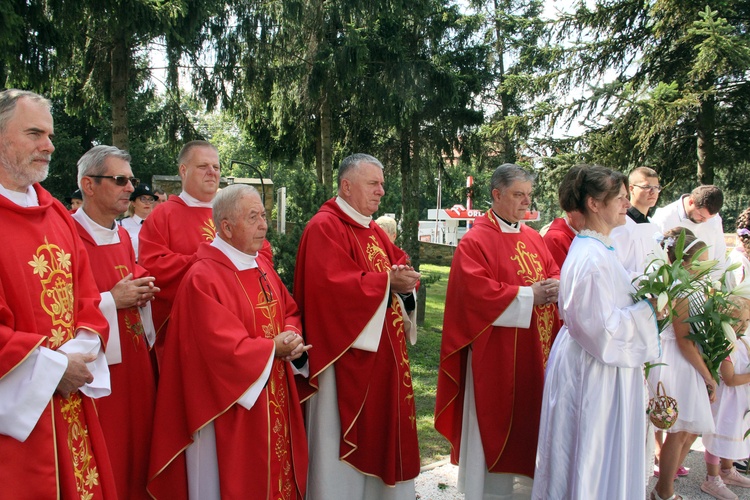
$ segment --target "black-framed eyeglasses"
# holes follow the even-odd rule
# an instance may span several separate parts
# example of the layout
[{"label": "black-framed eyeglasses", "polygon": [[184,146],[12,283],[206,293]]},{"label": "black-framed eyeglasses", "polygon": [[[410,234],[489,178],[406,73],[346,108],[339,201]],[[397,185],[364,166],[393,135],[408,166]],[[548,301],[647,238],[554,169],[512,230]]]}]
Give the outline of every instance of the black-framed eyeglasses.
[{"label": "black-framed eyeglasses", "polygon": [[112,179],[116,185],[122,187],[126,186],[129,181],[134,188],[138,186],[140,182],[138,178],[119,175],[115,176],[107,175],[89,175],[86,177],[97,178],[101,178]]},{"label": "black-framed eyeglasses", "polygon": [[273,292],[269,281],[268,281],[266,273],[262,269],[258,268],[260,274],[259,279],[260,286],[265,298],[267,303],[270,303],[273,299]]},{"label": "black-framed eyeglasses", "polygon": [[661,187],[660,185],[635,185],[635,184],[632,186],[645,190],[660,192],[662,188]]},{"label": "black-framed eyeglasses", "polygon": [[156,200],[152,197],[148,195],[142,195],[135,199],[142,203],[147,204],[151,204],[156,202]]}]

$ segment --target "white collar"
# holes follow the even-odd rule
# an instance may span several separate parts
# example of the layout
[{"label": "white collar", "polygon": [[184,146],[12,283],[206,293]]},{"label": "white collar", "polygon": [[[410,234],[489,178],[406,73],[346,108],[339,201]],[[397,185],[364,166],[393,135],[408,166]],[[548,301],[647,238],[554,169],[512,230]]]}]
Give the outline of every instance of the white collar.
[{"label": "white collar", "polygon": [[242,271],[259,267],[256,260],[258,253],[252,254],[245,254],[222,239],[218,233],[217,233],[210,245],[223,253],[232,263],[236,267],[238,271]]},{"label": "white collar", "polygon": [[682,195],[678,201],[677,202],[679,219],[682,221],[683,220],[688,219],[684,204],[684,200],[690,195]]},{"label": "white collar", "polygon": [[503,233],[520,233],[521,222],[520,221],[513,225],[508,224],[508,223],[495,214],[495,212],[491,210],[493,216],[499,225],[499,227]]},{"label": "white collar", "polygon": [[26,192],[24,193],[7,189],[0,183],[0,194],[14,203],[22,207],[38,207],[39,205],[38,197],[33,185],[28,187]]},{"label": "white collar", "polygon": [[201,201],[194,197],[188,194],[184,189],[179,196],[189,207],[193,207],[212,208],[212,202],[205,202]]},{"label": "white collar", "polygon": [[143,223],[144,219],[140,218],[138,215],[134,214],[131,217],[133,221],[134,222],[139,225]]},{"label": "white collar", "polygon": [[563,218],[563,219],[569,228],[570,228],[574,235],[576,235],[579,233],[570,223],[567,217],[567,216]]},{"label": "white collar", "polygon": [[360,213],[339,196],[337,196],[335,200],[338,206],[350,217],[356,222],[366,228],[369,227],[370,223],[372,220],[372,216],[366,216]]},{"label": "white collar", "polygon": [[612,239],[608,236],[606,236],[599,232],[587,229],[584,229],[579,232],[578,236],[580,237],[596,239],[610,249],[613,249],[614,247]]},{"label": "white collar", "polygon": [[102,226],[91,219],[85,212],[82,206],[72,216],[86,231],[94,240],[97,246],[111,245],[120,243],[118,228],[116,223],[113,228],[107,228]]}]

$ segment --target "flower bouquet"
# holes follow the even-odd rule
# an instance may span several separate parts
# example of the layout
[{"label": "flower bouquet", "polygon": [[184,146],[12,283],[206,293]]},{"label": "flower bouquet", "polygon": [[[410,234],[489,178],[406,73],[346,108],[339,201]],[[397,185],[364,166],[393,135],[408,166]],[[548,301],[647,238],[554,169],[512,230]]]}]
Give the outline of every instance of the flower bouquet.
[{"label": "flower bouquet", "polygon": [[[699,250],[692,258],[689,266],[683,266],[683,258],[685,246],[685,234],[683,230],[677,239],[669,238],[663,242],[664,246],[658,245],[653,254],[653,258],[648,265],[644,274],[635,278],[633,282],[637,290],[632,296],[635,302],[645,299],[656,298],[657,302],[656,310],[660,311],[666,307],[666,316],[662,319],[658,320],[659,330],[663,331],[674,319],[675,313],[674,307],[676,299],[688,296],[695,290],[695,283],[708,276],[718,261],[702,261],[698,258],[706,249]],[[665,249],[673,245],[675,250],[675,258],[671,264]]]}]

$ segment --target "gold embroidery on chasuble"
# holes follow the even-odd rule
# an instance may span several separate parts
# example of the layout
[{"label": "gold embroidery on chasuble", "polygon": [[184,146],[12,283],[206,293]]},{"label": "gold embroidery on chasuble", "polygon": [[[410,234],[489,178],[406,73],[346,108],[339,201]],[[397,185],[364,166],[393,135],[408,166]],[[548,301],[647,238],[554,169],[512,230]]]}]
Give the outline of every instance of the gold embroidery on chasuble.
[{"label": "gold embroidery on chasuble", "polygon": [[41,308],[51,317],[52,326],[48,340],[48,347],[55,349],[74,336],[74,297],[73,280],[71,270],[71,254],[66,252],[58,246],[49,243],[45,237],[44,244],[39,246],[28,265],[32,267],[34,276],[38,274],[42,288],[40,299]]},{"label": "gold embroidery on chasuble", "polygon": [[[394,330],[396,343],[393,347],[399,372],[399,378],[404,390],[404,401],[407,405],[410,413],[409,418],[413,429],[416,425],[416,415],[415,406],[407,347],[405,336],[403,313],[396,297],[392,293],[390,308],[393,314],[388,314],[387,318],[391,317],[391,326]],[[370,270],[377,272],[388,272],[392,267],[386,251],[381,247],[376,235],[370,235],[365,246],[365,253]]]},{"label": "gold embroidery on chasuble", "polygon": [[[538,254],[528,250],[525,242],[518,240],[515,250],[515,255],[511,256],[510,260],[515,262],[518,266],[517,275],[521,277],[526,286],[530,286],[534,283],[541,281],[547,278]],[[536,313],[536,326],[542,350],[543,358],[545,367],[551,348],[551,340],[554,323],[554,306],[550,303],[533,306]]]},{"label": "gold embroidery on chasuble", "polygon": [[[141,347],[146,348],[145,339],[145,333],[140,314],[137,307],[132,307],[124,310],[123,315],[125,328],[132,341],[136,352]],[[119,273],[121,278],[125,278],[130,272],[127,266],[123,265],[116,265],[115,268]]]},{"label": "gold embroidery on chasuble", "polygon": [[[75,301],[72,272],[71,255],[57,245],[49,243],[45,236],[44,244],[39,246],[28,265],[33,269],[33,275],[38,275],[42,289],[40,297],[40,305],[50,318],[52,326],[48,340],[48,347],[55,349],[74,337]],[[92,499],[94,489],[99,483],[98,471],[91,450],[87,426],[81,421],[82,400],[77,392],[62,401],[60,412],[68,427],[66,439],[73,463],[77,489],[82,500]]]},{"label": "gold embroidery on chasuble", "polygon": [[[290,500],[295,497],[295,493],[291,457],[291,438],[289,430],[289,404],[287,390],[286,364],[283,360],[275,358],[267,385],[268,393],[268,406],[272,457],[269,457],[271,468],[279,466],[278,482],[274,487],[279,496],[271,497],[283,500]],[[280,313],[281,305],[277,299],[271,284],[265,285],[261,282],[261,289],[257,295],[254,307],[261,315],[255,315],[256,325],[260,327],[265,338],[272,339],[281,333],[283,317]],[[263,291],[263,286],[268,286],[269,293]]]},{"label": "gold embroidery on chasuble", "polygon": [[201,229],[201,233],[205,241],[211,242],[215,239],[216,229],[215,224],[212,218],[205,220]]},{"label": "gold embroidery on chasuble", "polygon": [[80,417],[82,402],[79,393],[73,393],[70,397],[64,400],[60,409],[62,415],[68,425],[67,443],[72,459],[77,489],[81,500],[91,500],[94,488],[99,485],[99,477],[97,468],[92,455],[87,426],[82,424]]}]

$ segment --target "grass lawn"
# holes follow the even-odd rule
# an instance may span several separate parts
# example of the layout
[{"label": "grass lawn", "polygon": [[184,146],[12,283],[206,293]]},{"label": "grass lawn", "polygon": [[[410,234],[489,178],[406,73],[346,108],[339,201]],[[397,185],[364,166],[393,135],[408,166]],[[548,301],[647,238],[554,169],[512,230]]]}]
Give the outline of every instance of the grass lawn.
[{"label": "grass lawn", "polygon": [[409,346],[409,354],[416,405],[418,432],[422,465],[430,464],[447,457],[450,452],[450,446],[446,439],[434,429],[434,416],[437,376],[439,363],[444,303],[449,271],[449,267],[422,264],[419,272],[440,277],[438,281],[429,284],[427,288],[425,321],[418,331],[417,345]]}]

